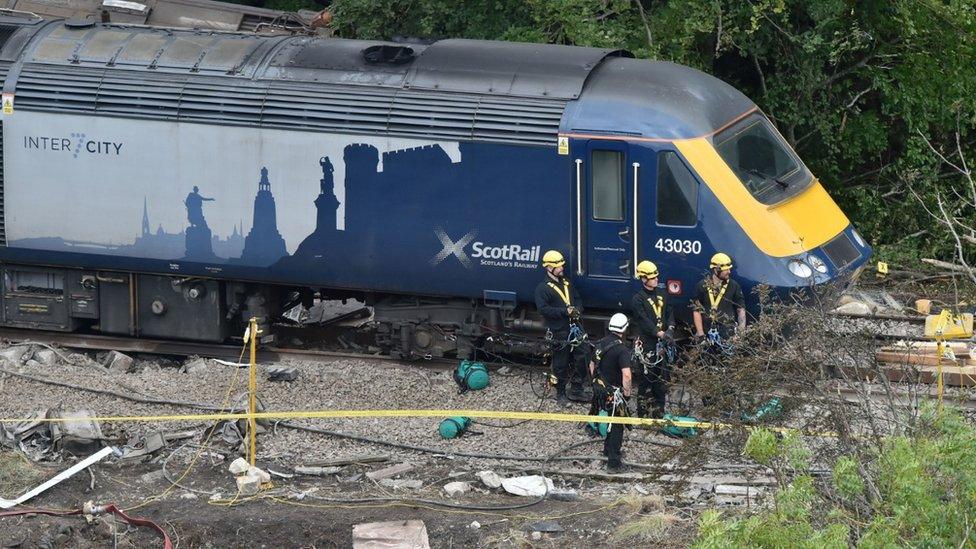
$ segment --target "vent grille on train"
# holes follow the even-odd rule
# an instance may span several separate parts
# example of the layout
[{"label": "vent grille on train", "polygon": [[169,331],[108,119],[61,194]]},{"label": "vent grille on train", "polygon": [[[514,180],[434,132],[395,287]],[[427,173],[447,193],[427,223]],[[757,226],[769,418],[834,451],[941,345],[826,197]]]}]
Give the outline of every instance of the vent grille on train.
[{"label": "vent grille on train", "polygon": [[2,49],[5,44],[12,35],[23,27],[18,26],[8,25],[0,25],[0,49]]},{"label": "vent grille on train", "polygon": [[849,237],[844,233],[841,234],[823,246],[824,251],[837,270],[843,269],[860,257],[860,253],[851,242]]},{"label": "vent grille on train", "polygon": [[114,114],[136,117],[352,133],[383,134],[432,139],[481,141],[554,146],[566,100],[486,96],[446,92],[331,85],[305,85],[276,81],[245,81],[207,77],[114,70],[104,70],[31,65],[24,68],[17,85],[17,108],[35,110]]}]

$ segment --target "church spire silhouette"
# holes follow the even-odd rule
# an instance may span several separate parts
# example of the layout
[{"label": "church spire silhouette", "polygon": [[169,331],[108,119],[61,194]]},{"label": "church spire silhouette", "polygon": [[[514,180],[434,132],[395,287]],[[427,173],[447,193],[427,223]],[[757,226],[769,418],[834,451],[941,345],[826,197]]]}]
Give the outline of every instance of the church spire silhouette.
[{"label": "church spire silhouette", "polygon": [[144,206],[142,224],[142,235],[146,236],[150,235],[151,230],[148,215],[147,203],[147,199],[148,198],[144,197]]},{"label": "church spire silhouette", "polygon": [[258,184],[258,191],[254,199],[253,216],[253,224],[251,230],[246,237],[242,258],[247,263],[269,265],[287,254],[286,244],[277,229],[276,214],[276,205],[271,189],[271,185],[266,167],[261,168],[261,178]]}]

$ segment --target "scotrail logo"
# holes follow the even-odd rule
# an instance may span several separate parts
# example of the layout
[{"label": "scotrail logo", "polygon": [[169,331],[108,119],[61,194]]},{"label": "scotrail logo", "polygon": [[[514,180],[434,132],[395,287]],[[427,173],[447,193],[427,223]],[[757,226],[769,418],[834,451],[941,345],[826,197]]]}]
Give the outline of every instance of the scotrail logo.
[{"label": "scotrail logo", "polygon": [[[493,245],[478,241],[473,241],[477,238],[478,230],[472,230],[456,241],[451,238],[442,228],[437,228],[433,231],[443,247],[430,261],[431,266],[438,265],[450,256],[454,256],[467,269],[473,268],[472,258],[479,260],[479,264],[483,266],[533,269],[537,267],[541,252],[541,245],[531,245],[525,246],[518,244]],[[471,252],[470,257],[464,248],[471,244]]]},{"label": "scotrail logo", "polygon": [[77,158],[81,155],[96,156],[119,156],[124,144],[120,142],[92,139],[87,138],[86,133],[72,132],[69,137],[47,136],[24,136],[24,149],[62,152],[72,155],[72,158]]}]

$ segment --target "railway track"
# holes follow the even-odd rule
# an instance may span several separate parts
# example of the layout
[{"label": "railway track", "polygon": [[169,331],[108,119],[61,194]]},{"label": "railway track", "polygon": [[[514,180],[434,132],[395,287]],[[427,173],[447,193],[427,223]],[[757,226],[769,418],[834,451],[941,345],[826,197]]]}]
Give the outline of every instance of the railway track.
[{"label": "railway track", "polygon": [[[0,339],[18,343],[35,342],[88,351],[114,350],[129,353],[138,353],[171,356],[201,356],[236,361],[241,357],[241,346],[237,345],[137,338],[131,337],[65,333],[36,330],[8,328],[0,328]],[[351,352],[289,348],[269,346],[259,348],[257,355],[258,362],[274,362],[286,359],[312,361],[329,361],[346,358],[374,360],[394,364],[405,364],[402,360],[383,355]],[[415,363],[437,369],[448,369],[457,364],[455,360],[434,358]]]}]

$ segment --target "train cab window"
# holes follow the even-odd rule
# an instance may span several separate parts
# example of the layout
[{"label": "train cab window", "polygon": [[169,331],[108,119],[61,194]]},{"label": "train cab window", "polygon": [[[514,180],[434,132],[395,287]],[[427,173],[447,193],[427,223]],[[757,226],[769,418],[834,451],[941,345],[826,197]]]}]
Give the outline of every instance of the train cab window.
[{"label": "train cab window", "polygon": [[592,175],[592,217],[597,220],[620,221],[624,220],[624,203],[625,199],[624,190],[625,177],[624,156],[621,151],[594,150],[591,157]]},{"label": "train cab window", "polygon": [[768,205],[776,204],[798,194],[812,183],[812,176],[797,156],[764,116],[756,114],[716,135],[714,142],[719,154],[749,191],[757,200]]},{"label": "train cab window", "polygon": [[697,224],[698,182],[676,153],[672,151],[664,151],[659,154],[657,174],[657,223],[661,225],[682,226],[693,226]]}]

